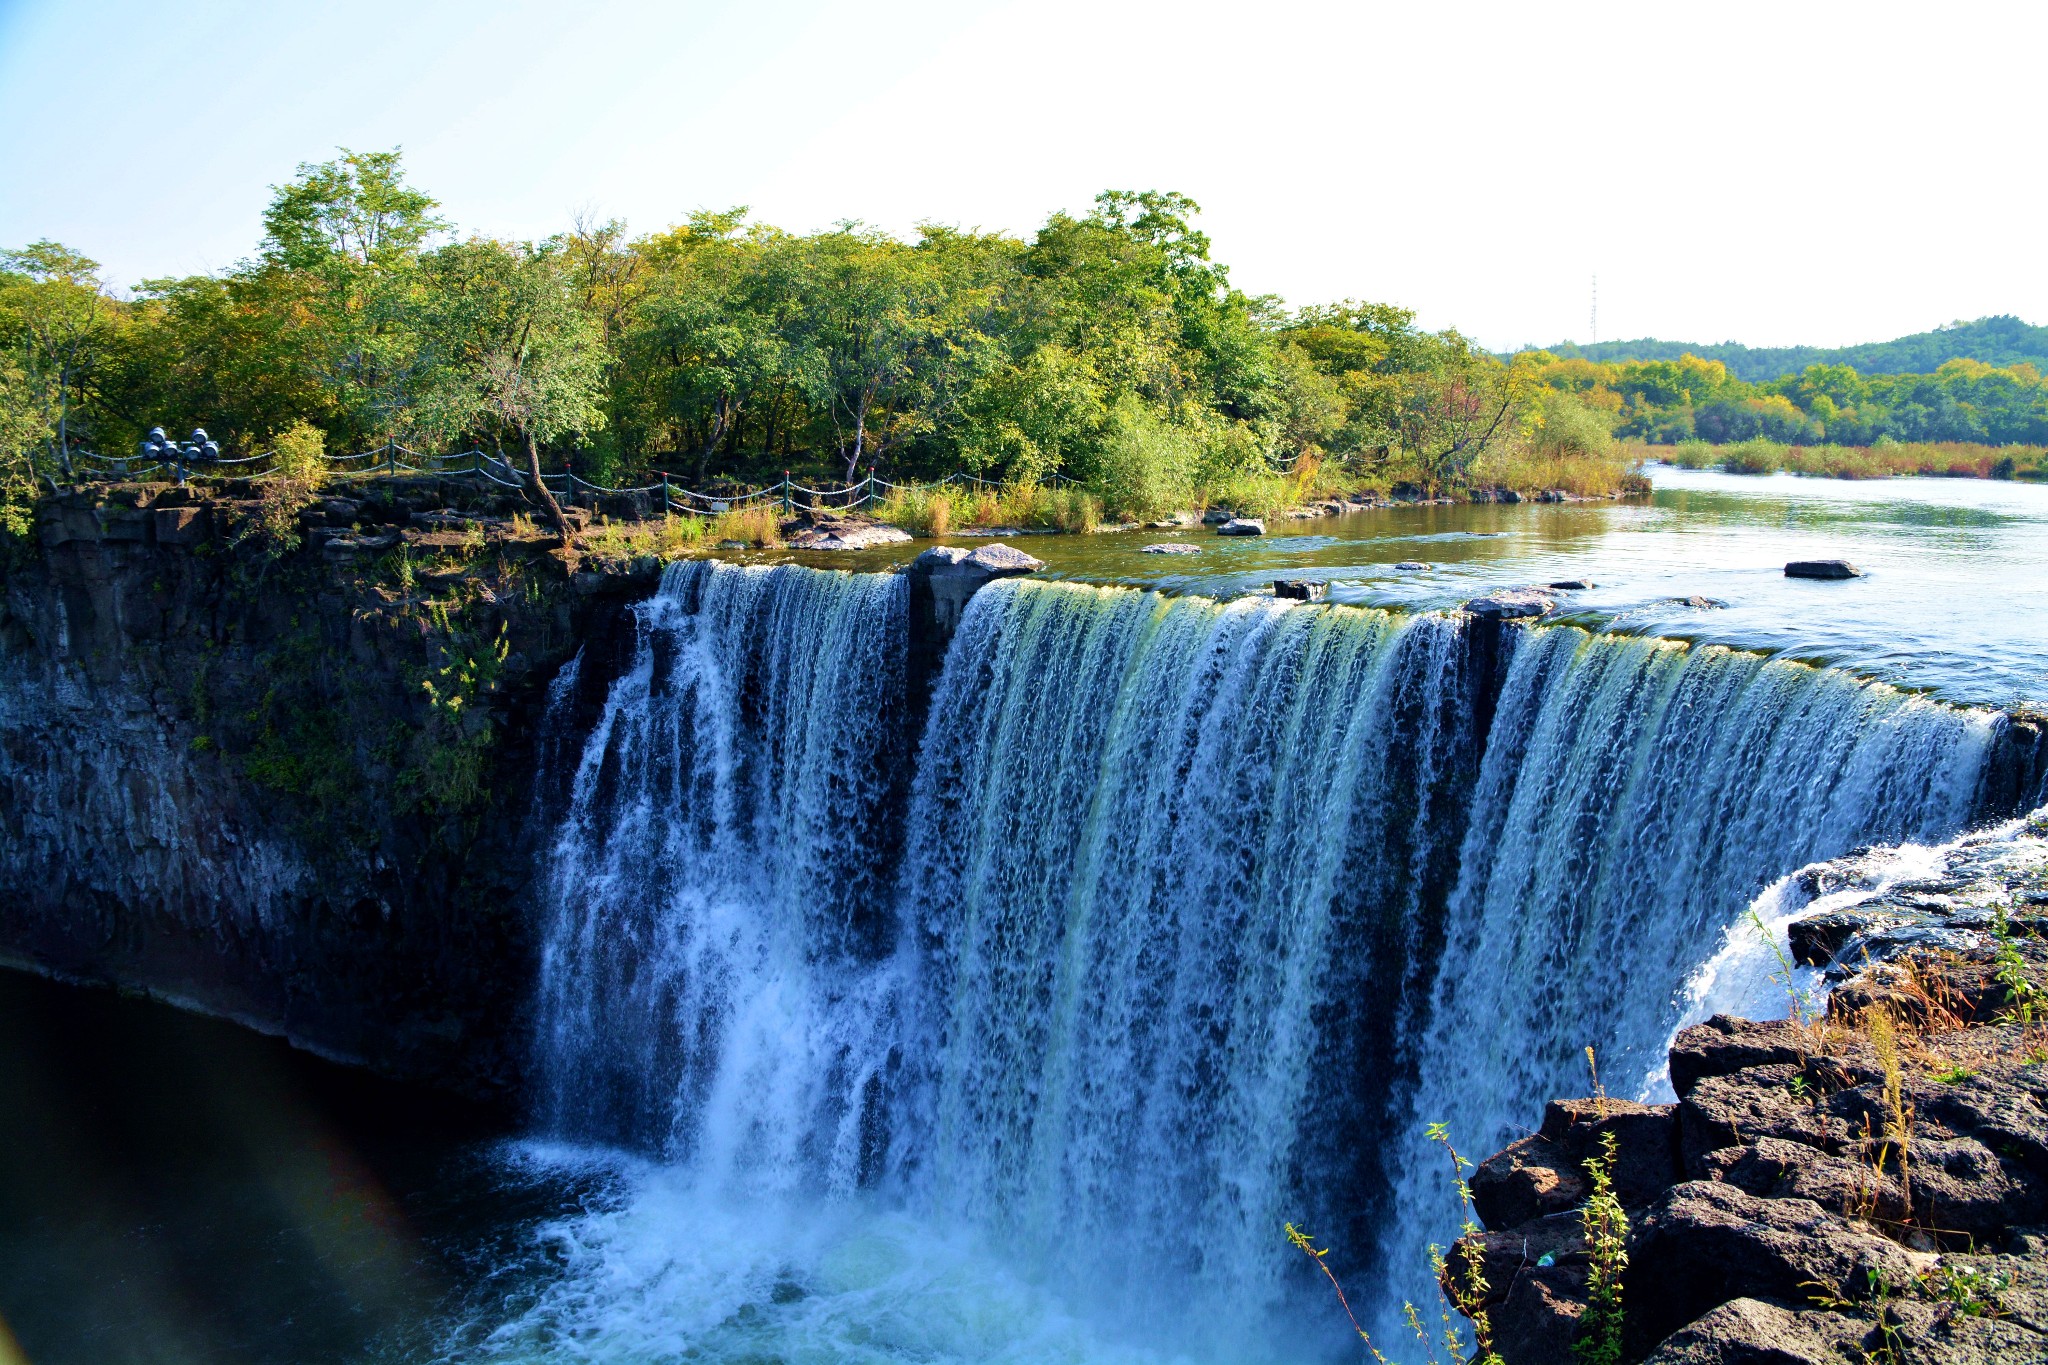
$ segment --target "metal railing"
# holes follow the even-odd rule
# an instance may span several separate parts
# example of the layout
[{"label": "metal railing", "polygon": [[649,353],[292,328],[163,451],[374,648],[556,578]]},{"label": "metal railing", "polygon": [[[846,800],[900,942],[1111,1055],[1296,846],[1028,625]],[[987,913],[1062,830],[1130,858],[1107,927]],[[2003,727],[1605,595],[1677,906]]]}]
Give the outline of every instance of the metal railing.
[{"label": "metal railing", "polygon": [[[571,498],[583,493],[601,496],[660,494],[660,504],[675,514],[714,515],[774,503],[787,515],[801,507],[853,512],[883,504],[895,493],[931,494],[951,485],[970,487],[981,493],[1020,487],[1018,481],[1000,481],[961,471],[933,481],[899,483],[882,479],[872,467],[864,478],[837,487],[813,487],[796,481],[788,470],[778,482],[723,492],[703,492],[683,487],[673,474],[656,470],[657,481],[630,487],[608,487],[566,471],[540,475],[550,492]],[[503,456],[474,449],[443,455],[423,454],[394,441],[354,455],[322,456],[327,477],[368,478],[415,474],[479,478],[497,486],[525,490],[529,477]],[[224,457],[186,461],[174,455],[133,460],[74,450],[74,473],[95,481],[150,482],[165,478],[182,485],[189,477],[217,476],[232,469],[232,477],[257,479],[281,477],[274,451],[236,458]],[[1056,489],[1075,486],[1079,481],[1054,471],[1041,484]]]}]

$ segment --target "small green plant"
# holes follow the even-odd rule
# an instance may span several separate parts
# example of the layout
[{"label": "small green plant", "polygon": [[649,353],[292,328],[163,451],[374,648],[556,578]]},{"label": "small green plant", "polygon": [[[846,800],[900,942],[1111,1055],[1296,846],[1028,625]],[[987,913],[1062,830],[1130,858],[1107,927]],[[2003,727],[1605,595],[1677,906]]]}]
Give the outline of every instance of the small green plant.
[{"label": "small green plant", "polygon": [[1311,1258],[1330,1284],[1349,1323],[1379,1365],[1389,1365],[1387,1359],[1373,1342],[1369,1334],[1358,1322],[1348,1303],[1348,1299],[1335,1275],[1326,1262],[1329,1249],[1315,1247],[1312,1236],[1289,1221],[1285,1226],[1285,1233],[1292,1244]]},{"label": "small green plant", "polygon": [[1958,1084],[1971,1078],[1978,1074],[1976,1070],[1962,1065],[1957,1065],[1930,1073],[1931,1079],[1943,1084]]},{"label": "small green plant", "polygon": [[1781,989],[1788,1003],[1788,1017],[1801,1026],[1810,1026],[1822,1014],[1811,992],[1799,984],[1795,964],[1757,910],[1751,908],[1747,917],[1760,940],[1776,960],[1778,967],[1768,978]]},{"label": "small green plant", "polygon": [[1954,1305],[1954,1311],[1964,1316],[1990,1318],[2002,1316],[2005,1311],[2000,1295],[2011,1285],[2010,1276],[1970,1267],[1943,1264],[1925,1273],[1920,1282],[1923,1289],[1936,1300]]},{"label": "small green plant", "polygon": [[2004,1005],[1997,1019],[2002,1023],[2033,1024],[2042,1009],[2041,990],[2029,974],[2026,960],[2019,950],[2008,913],[2003,905],[1994,907],[1990,926],[1994,944],[1994,978],[2000,988]]},{"label": "small green plant", "polygon": [[[1472,1214],[1473,1195],[1464,1173],[1472,1164],[1452,1146],[1445,1123],[1430,1123],[1425,1132],[1430,1140],[1442,1143],[1449,1155],[1455,1184],[1464,1210],[1457,1251],[1461,1267],[1454,1273],[1439,1243],[1428,1247],[1429,1262],[1445,1304],[1440,1314],[1440,1337],[1433,1338],[1414,1302],[1403,1302],[1403,1316],[1422,1349],[1425,1365],[1505,1365],[1493,1347],[1490,1322],[1484,1305],[1490,1291],[1484,1274],[1484,1251],[1479,1239],[1482,1231]],[[1290,1243],[1310,1257],[1334,1289],[1346,1317],[1378,1365],[1391,1364],[1355,1318],[1337,1278],[1326,1263],[1329,1248],[1317,1248],[1309,1234],[1290,1222],[1284,1228]],[[1469,1353],[1453,1318],[1453,1309],[1472,1323],[1473,1346]]]},{"label": "small green plant", "polygon": [[1627,1264],[1628,1219],[1613,1189],[1613,1174],[1617,1159],[1617,1139],[1612,1129],[1601,1133],[1601,1155],[1584,1163],[1593,1191],[1581,1211],[1581,1226],[1589,1254],[1588,1303],[1574,1352],[1585,1365],[1620,1365],[1625,1315],[1622,1300],[1622,1276]]},{"label": "small green plant", "polygon": [[1462,1341],[1446,1312],[1443,1334],[1450,1358],[1465,1361],[1467,1365],[1504,1365],[1493,1346],[1490,1319],[1485,1306],[1489,1288],[1484,1271],[1484,1253],[1480,1238],[1482,1231],[1473,1214],[1474,1195],[1464,1173],[1473,1166],[1452,1144],[1446,1124],[1439,1122],[1427,1126],[1426,1137],[1443,1145],[1451,1165],[1453,1180],[1464,1212],[1455,1251],[1462,1265],[1453,1272],[1439,1246],[1430,1247],[1431,1265],[1452,1306],[1472,1324],[1473,1348],[1469,1355],[1461,1355]]}]

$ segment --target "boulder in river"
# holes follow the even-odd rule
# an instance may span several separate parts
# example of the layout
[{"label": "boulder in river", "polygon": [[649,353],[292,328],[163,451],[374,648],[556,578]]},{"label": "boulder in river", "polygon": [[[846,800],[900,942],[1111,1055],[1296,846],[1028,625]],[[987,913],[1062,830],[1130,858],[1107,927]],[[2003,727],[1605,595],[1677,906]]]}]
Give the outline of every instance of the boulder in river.
[{"label": "boulder in river", "polygon": [[1596,586],[1592,581],[1581,579],[1572,579],[1553,582],[1546,585],[1549,589],[1559,591],[1581,591],[1590,590]]},{"label": "boulder in river", "polygon": [[864,518],[819,518],[807,524],[785,529],[784,534],[790,548],[812,550],[856,550],[909,541],[912,537],[900,528]]},{"label": "boulder in river", "polygon": [[1397,571],[1425,571],[1431,568],[1430,563],[1410,560],[1398,562],[1393,566]]},{"label": "boulder in river", "polygon": [[1497,591],[1464,603],[1464,610],[1476,617],[1492,620],[1518,619],[1540,617],[1555,609],[1557,600],[1544,590],[1531,588],[1520,588]]},{"label": "boulder in river", "polygon": [[1141,553],[1175,555],[1199,555],[1203,551],[1197,546],[1185,543],[1163,542],[1139,547]]},{"label": "boulder in river", "polygon": [[1840,559],[1792,561],[1785,565],[1784,573],[1786,577],[1822,580],[1840,580],[1861,577],[1864,573],[1848,561]]},{"label": "boulder in river", "polygon": [[926,549],[908,567],[915,615],[921,600],[930,601],[931,623],[941,638],[949,639],[972,595],[995,578],[1025,575],[1044,567],[1043,562],[1003,543],[994,543],[970,550],[963,546],[943,546]]},{"label": "boulder in river", "polygon": [[1224,536],[1239,537],[1259,536],[1265,534],[1265,525],[1261,519],[1234,517],[1222,523],[1217,529],[1217,534]]},{"label": "boulder in river", "polygon": [[1327,593],[1328,583],[1314,580],[1274,580],[1273,587],[1277,599],[1311,602],[1325,600]]}]

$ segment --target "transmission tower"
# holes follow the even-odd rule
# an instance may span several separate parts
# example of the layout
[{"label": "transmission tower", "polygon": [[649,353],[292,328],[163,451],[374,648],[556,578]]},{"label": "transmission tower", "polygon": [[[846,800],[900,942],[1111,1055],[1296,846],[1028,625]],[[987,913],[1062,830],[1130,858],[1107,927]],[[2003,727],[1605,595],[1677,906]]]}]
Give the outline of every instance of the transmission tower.
[{"label": "transmission tower", "polygon": [[1592,278],[1590,319],[1589,323],[1592,344],[1598,344],[1598,292],[1597,273]]}]

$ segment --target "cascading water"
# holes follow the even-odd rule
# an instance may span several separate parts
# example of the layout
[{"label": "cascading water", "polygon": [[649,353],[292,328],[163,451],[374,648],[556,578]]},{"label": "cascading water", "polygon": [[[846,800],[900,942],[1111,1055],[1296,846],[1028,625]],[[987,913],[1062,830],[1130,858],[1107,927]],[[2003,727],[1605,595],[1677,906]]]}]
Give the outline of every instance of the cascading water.
[{"label": "cascading water", "polygon": [[1986,719],[1820,669],[1562,628],[1516,632],[1494,709],[1492,661],[1460,619],[1010,581],[977,593],[952,641],[914,760],[902,731],[907,590],[901,578],[696,564],[671,568],[581,755],[551,859],[540,1018],[548,1122],[557,1135],[652,1150],[627,1199],[559,1226],[563,1283],[504,1338],[523,1351],[554,1334],[594,1354],[824,1352],[867,1358],[1105,1358],[1109,1338],[1216,1359],[1311,1356],[1342,1342],[1280,1225],[1291,1218],[1339,1245],[1359,1290],[1414,1285],[1422,1243],[1450,1231],[1420,1122],[1444,1118],[1476,1150],[1581,1085],[1581,1046],[1596,1045],[1611,1084],[1650,1073],[1686,980],[1763,882],[1866,841],[1944,835],[1968,820],[1990,730]]},{"label": "cascading water", "polygon": [[1530,632],[1515,651],[1493,727],[1450,905],[1445,954],[1417,1054],[1418,1084],[1411,1114],[1392,1139],[1405,1145],[1396,1215],[1387,1225],[1381,1260],[1391,1267],[1421,1264],[1426,1243],[1456,1220],[1452,1187],[1423,1130],[1435,1121],[1482,1155],[1534,1123],[1548,1097],[1585,1093],[1593,1084],[1582,1048],[1594,1046],[1606,1085],[1647,1099],[1660,1083],[1664,1046],[1687,979],[1758,893],[1782,873],[1863,844],[1941,837],[1970,819],[1992,732],[1987,716],[1930,703],[1847,675],[1720,649],[1554,628]]},{"label": "cascading water", "polygon": [[540,1015],[545,1117],[555,1131],[649,1145],[721,1178],[788,1187],[851,1183],[863,1155],[863,1122],[889,1051],[886,975],[873,965],[889,953],[890,796],[900,779],[902,741],[888,720],[903,708],[905,589],[900,579],[790,569],[745,571],[698,563],[672,566],[658,594],[641,608],[632,667],[616,681],[582,755],[549,865]]}]

